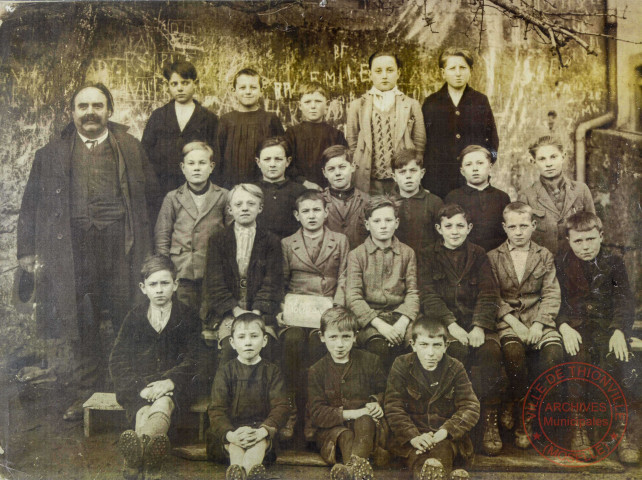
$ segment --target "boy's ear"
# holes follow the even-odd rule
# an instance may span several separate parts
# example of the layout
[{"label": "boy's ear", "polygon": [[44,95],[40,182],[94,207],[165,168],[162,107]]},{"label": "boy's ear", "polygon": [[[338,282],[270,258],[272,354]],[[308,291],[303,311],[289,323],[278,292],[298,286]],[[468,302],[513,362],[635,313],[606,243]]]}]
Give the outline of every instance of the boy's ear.
[{"label": "boy's ear", "polygon": [[421,173],[420,178],[423,178],[426,172],[426,169],[425,168],[421,168],[420,171]]},{"label": "boy's ear", "polygon": [[468,226],[469,234],[470,232],[471,230],[472,232],[473,227],[473,223],[469,223]]},{"label": "boy's ear", "polygon": [[295,219],[300,223],[301,223],[299,216],[299,213],[297,209],[294,209],[293,211]]},{"label": "boy's ear", "polygon": [[439,224],[435,224],[434,226],[437,232],[441,235],[442,235],[441,225]]},{"label": "boy's ear", "polygon": [[290,157],[286,157],[286,166],[289,166],[292,160],[292,159],[291,155]]},{"label": "boy's ear", "polygon": [[139,287],[144,295],[146,295],[145,284],[143,282],[139,282]]}]

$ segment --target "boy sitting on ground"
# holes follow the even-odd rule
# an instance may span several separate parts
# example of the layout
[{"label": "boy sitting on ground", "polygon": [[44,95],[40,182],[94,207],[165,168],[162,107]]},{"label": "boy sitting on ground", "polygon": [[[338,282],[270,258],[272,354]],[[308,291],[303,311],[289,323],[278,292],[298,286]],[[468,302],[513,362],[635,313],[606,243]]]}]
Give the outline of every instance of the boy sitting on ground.
[{"label": "boy sitting on ground", "polygon": [[447,332],[442,324],[419,318],[412,327],[412,353],[402,355],[396,359],[389,374],[385,396],[384,411],[393,436],[393,452],[406,459],[414,480],[433,480],[450,478],[460,480],[470,477],[465,470],[459,469],[451,472],[455,456],[470,457],[474,451],[468,434],[478,421],[480,413],[480,405],[464,367],[459,361],[446,354],[447,344]]}]

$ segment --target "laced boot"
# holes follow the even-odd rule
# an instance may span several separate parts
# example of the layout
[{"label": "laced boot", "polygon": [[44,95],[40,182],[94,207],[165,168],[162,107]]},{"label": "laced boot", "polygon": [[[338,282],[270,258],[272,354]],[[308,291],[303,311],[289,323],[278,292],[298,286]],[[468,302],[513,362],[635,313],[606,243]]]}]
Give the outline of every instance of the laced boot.
[{"label": "laced boot", "polygon": [[510,431],[515,427],[514,408],[515,404],[511,401],[506,401],[502,406],[502,411],[500,417],[500,423],[503,428],[508,431]]},{"label": "laced boot", "polygon": [[372,467],[368,460],[364,458],[360,457],[356,455],[352,455],[349,464],[351,464],[352,470],[352,480],[374,480],[374,472]]},{"label": "laced boot", "polygon": [[351,466],[345,465],[340,463],[336,463],[331,469],[330,476],[331,480],[353,480],[352,470]]},{"label": "laced boot", "polygon": [[636,444],[631,435],[629,431],[625,431],[623,436],[618,446],[617,451],[620,462],[624,464],[631,465],[639,464],[640,458],[639,445]]},{"label": "laced boot", "polygon": [[251,467],[247,475],[247,480],[267,480],[267,472],[265,467],[262,463]]},{"label": "laced boot", "polygon": [[145,480],[158,480],[162,478],[162,464],[170,450],[170,443],[166,434],[157,434],[150,437],[147,434],[142,436],[142,441],[144,449],[143,460],[143,465],[145,476]]},{"label": "laced boot", "polygon": [[421,469],[420,475],[416,480],[446,480],[446,472],[442,464],[439,460],[432,458],[428,458],[424,463]]},{"label": "laced boot", "polygon": [[232,464],[227,468],[226,473],[225,480],[246,480],[247,476],[245,470],[242,466],[236,464]]},{"label": "laced boot", "polygon": [[471,479],[469,474],[466,470],[462,469],[457,469],[452,471],[450,476],[450,480],[467,480]]},{"label": "laced boot", "polygon": [[580,422],[581,418],[578,412],[573,412],[571,418],[575,420],[571,428],[570,454],[575,458],[582,461],[592,461],[595,457],[595,453],[588,435],[588,433],[585,425],[581,425]]},{"label": "laced boot", "polygon": [[483,411],[482,416],[482,423],[481,427],[482,431],[482,442],[481,449],[484,454],[490,456],[494,456],[500,453],[503,445],[499,434],[498,425],[498,411],[497,406],[486,406]]},{"label": "laced boot", "polygon": [[143,452],[143,447],[140,439],[134,430],[128,430],[121,433],[118,445],[119,450],[124,459],[124,463],[123,476],[125,480],[138,480],[142,466]]},{"label": "laced boot", "polygon": [[[515,445],[519,448],[524,449],[528,449],[531,445],[529,440],[532,434],[532,418],[528,417],[524,418],[523,414],[520,414],[520,421],[515,431]],[[523,401],[518,405],[523,406]],[[523,412],[523,408],[519,410]]]}]

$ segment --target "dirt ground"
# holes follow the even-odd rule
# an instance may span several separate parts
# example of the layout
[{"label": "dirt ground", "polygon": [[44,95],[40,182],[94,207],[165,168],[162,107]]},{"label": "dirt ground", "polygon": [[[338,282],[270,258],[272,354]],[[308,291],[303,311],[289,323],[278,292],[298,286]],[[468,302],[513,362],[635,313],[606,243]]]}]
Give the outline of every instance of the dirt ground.
[{"label": "dirt ground", "polygon": [[[122,462],[117,452],[118,428],[85,439],[81,422],[68,423],[62,420],[62,414],[69,400],[59,388],[24,389],[15,381],[6,378],[0,384],[0,444],[5,451],[0,457],[0,479],[59,480],[85,479],[110,480],[122,479],[120,469]],[[469,468],[472,478],[483,480],[522,480],[536,478],[551,480],[625,480],[642,479],[642,467],[622,469],[617,462],[609,461],[601,466],[584,469],[580,472],[564,470],[537,456],[531,449],[526,455],[533,466],[531,472],[524,472],[514,449],[506,448],[504,458],[487,459]],[[166,465],[167,479],[224,479],[226,467],[203,461],[193,461],[171,456]],[[300,479],[313,480],[329,478],[329,469],[325,467],[297,466],[277,464],[269,468],[269,472],[273,479]],[[380,480],[409,478],[405,470],[398,468],[376,471],[376,478]],[[178,436],[175,444],[196,442],[195,432],[188,432]]]}]

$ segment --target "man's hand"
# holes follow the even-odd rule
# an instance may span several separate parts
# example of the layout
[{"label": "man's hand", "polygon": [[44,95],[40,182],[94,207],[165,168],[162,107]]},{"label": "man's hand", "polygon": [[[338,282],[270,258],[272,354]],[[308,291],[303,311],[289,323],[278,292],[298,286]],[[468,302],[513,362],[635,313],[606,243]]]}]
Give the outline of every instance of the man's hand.
[{"label": "man's hand", "polygon": [[283,313],[281,312],[279,312],[276,316],[277,325],[280,327],[285,327],[286,325],[283,319]]},{"label": "man's hand", "polygon": [[371,417],[375,419],[379,419],[383,417],[384,413],[382,408],[379,404],[378,402],[371,402],[366,404],[365,408],[367,409],[368,413]]},{"label": "man's hand", "polygon": [[574,356],[579,352],[579,346],[582,342],[581,334],[564,322],[559,328],[560,333],[561,333],[564,345],[566,351],[569,355]]},{"label": "man's hand", "polygon": [[528,344],[529,329],[516,317],[512,314],[508,314],[504,315],[503,320],[512,328],[515,333],[524,344]]},{"label": "man's hand", "polygon": [[542,323],[535,321],[531,326],[528,331],[528,335],[527,344],[534,345],[538,343],[542,337],[543,325]]},{"label": "man's hand", "polygon": [[609,352],[614,352],[618,360],[628,362],[629,360],[629,355],[627,343],[624,334],[620,329],[616,329],[611,337],[609,341]]},{"label": "man's hand", "polygon": [[[141,397],[146,398],[148,401],[153,402],[162,397],[173,391],[175,386],[172,380],[168,379],[157,381],[148,384],[146,388],[141,391]],[[147,390],[146,397],[143,397],[143,393]]]},{"label": "man's hand", "polygon": [[480,326],[475,326],[468,335],[469,345],[474,348],[477,348],[484,344],[485,340],[485,335],[483,330]]},{"label": "man's hand", "polygon": [[376,328],[379,332],[388,342],[392,346],[398,345],[402,342],[404,337],[400,334],[398,330],[384,321],[377,317],[371,321],[372,326]]},{"label": "man's hand", "polygon": [[458,341],[463,345],[466,346],[469,344],[469,340],[468,333],[461,327],[456,323],[454,322],[448,325],[448,330],[451,335]]},{"label": "man's hand", "polygon": [[29,273],[33,273],[35,268],[35,259],[36,259],[35,255],[28,255],[18,259],[19,264],[21,268],[25,271]]}]

